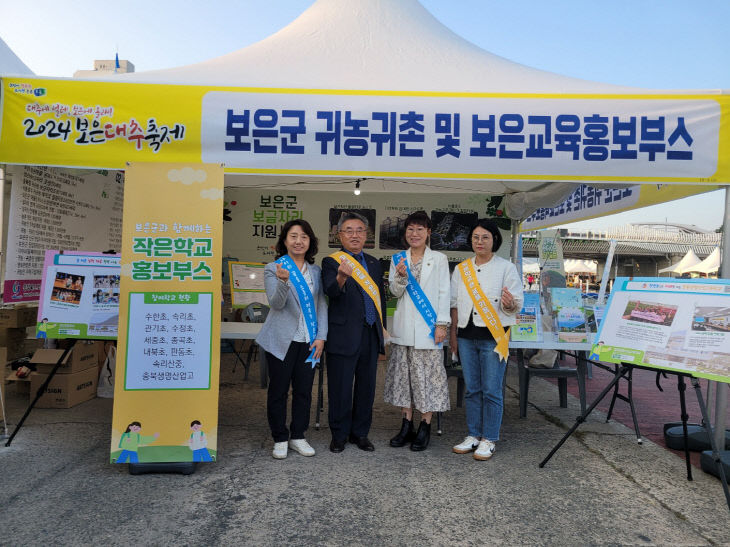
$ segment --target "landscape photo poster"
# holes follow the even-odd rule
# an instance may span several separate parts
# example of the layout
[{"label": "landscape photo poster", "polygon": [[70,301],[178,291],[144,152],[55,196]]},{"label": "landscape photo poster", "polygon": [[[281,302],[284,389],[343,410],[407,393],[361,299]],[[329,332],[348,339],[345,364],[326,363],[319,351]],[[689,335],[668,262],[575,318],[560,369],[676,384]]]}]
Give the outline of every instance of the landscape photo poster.
[{"label": "landscape photo poster", "polygon": [[685,373],[715,381],[730,382],[730,279],[616,278],[591,354],[602,362],[627,363]]}]

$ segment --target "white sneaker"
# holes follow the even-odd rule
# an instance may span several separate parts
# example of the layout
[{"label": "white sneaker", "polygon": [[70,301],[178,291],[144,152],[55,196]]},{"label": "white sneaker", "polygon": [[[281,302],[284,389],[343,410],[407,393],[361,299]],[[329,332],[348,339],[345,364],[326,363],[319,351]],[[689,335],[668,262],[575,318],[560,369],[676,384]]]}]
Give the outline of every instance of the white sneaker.
[{"label": "white sneaker", "polygon": [[288,443],[289,447],[299,453],[300,455],[309,457],[315,455],[315,451],[308,442],[304,439],[290,439]]},{"label": "white sneaker", "polygon": [[452,448],[452,452],[459,454],[464,454],[472,452],[479,444],[479,440],[472,436],[467,436],[463,441]]},{"label": "white sneaker", "polygon": [[283,459],[287,457],[288,448],[288,444],[285,440],[284,442],[275,442],[274,447],[272,454],[273,458],[278,459]]},{"label": "white sneaker", "polygon": [[474,459],[483,461],[491,458],[495,450],[496,446],[494,442],[487,440],[482,440],[479,444],[477,449],[473,455]]}]

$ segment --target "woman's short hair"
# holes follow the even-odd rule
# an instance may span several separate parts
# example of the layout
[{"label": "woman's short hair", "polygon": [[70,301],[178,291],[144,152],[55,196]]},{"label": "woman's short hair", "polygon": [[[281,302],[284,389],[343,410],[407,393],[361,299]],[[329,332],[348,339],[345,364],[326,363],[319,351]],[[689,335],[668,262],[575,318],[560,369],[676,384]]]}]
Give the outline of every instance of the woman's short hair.
[{"label": "woman's short hair", "polygon": [[426,227],[428,229],[432,229],[432,222],[428,215],[425,211],[421,210],[412,213],[406,218],[403,226],[404,230],[410,225],[418,225]]},{"label": "woman's short hair", "polygon": [[305,219],[293,219],[284,224],[280,231],[278,239],[275,248],[277,259],[286,254],[287,250],[285,243],[289,231],[295,226],[299,226],[309,238],[309,247],[305,254],[305,259],[309,264],[314,264],[314,257],[318,252],[318,239],[314,233],[310,224]]},{"label": "woman's short hair", "polygon": [[[405,220],[401,232],[401,236],[402,244],[408,247],[405,237],[406,230],[411,225],[415,225],[422,226],[429,230],[432,228],[432,222],[427,213],[422,210],[411,213]],[[427,245],[430,241],[430,236],[427,242]]]},{"label": "woman's short hair", "polygon": [[478,226],[490,232],[493,239],[493,245],[492,252],[496,253],[501,246],[503,239],[500,231],[495,221],[485,218],[481,219],[478,219],[475,225],[471,229],[468,236],[470,243],[474,231]]}]

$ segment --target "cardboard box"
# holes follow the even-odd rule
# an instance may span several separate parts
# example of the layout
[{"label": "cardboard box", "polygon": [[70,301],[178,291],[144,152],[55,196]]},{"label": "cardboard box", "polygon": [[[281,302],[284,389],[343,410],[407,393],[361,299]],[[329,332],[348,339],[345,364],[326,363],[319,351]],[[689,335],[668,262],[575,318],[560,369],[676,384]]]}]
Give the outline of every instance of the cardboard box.
[{"label": "cardboard box", "polygon": [[[75,373],[86,370],[93,367],[98,373],[98,351],[95,345],[82,342],[76,342],[71,351],[66,356],[62,364],[57,371],[57,374],[68,374]],[[62,355],[64,350],[58,349],[37,349],[33,356],[29,362],[35,365],[35,369],[38,373],[45,374],[50,373],[54,366]]]},{"label": "cardboard box", "polygon": [[15,371],[10,371],[4,381],[6,382],[13,383],[17,394],[26,396],[30,394],[31,378],[34,373],[27,377],[23,378],[18,378]]},{"label": "cardboard box", "polygon": [[26,328],[0,328],[0,346],[6,347],[10,345],[17,345],[23,343],[27,336],[27,332]]},{"label": "cardboard box", "polygon": [[0,328],[22,328],[36,325],[37,321],[38,307],[16,307],[14,308],[0,308]]},{"label": "cardboard box", "polygon": [[[51,381],[46,390],[36,404],[36,408],[69,408],[96,397],[98,370],[95,365],[94,367],[78,372],[66,374],[56,374]],[[35,397],[37,391],[47,379],[49,375],[36,373],[31,375],[31,387],[30,391],[31,397]]]}]

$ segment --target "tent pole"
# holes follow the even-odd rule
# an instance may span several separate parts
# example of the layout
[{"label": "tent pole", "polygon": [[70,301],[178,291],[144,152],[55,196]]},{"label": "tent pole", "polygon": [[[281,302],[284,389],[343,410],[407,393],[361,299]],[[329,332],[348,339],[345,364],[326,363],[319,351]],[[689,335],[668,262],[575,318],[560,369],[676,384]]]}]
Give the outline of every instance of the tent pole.
[{"label": "tent pole", "polygon": [[[714,435],[716,443],[720,450],[724,447],[725,439],[726,419],[725,421],[728,399],[728,384],[724,382],[715,382],[716,386],[715,413],[715,426]],[[730,262],[727,255],[730,251],[730,189],[726,185],[725,190],[725,205],[723,225],[722,248],[722,257],[720,271],[720,277],[724,279],[730,278]]]},{"label": "tent pole", "polygon": [[520,221],[513,219],[511,221],[511,241],[510,256],[511,260],[516,266],[521,280],[522,276],[522,269],[521,250],[519,245],[521,236],[519,229]]}]

